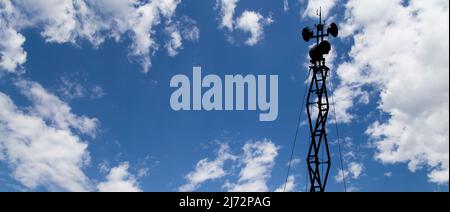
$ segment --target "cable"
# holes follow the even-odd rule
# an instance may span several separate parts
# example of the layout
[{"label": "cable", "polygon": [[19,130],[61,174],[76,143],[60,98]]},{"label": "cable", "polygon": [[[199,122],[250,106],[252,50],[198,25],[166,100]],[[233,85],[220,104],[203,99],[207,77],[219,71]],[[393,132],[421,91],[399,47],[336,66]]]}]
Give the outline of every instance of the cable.
[{"label": "cable", "polygon": [[[308,185],[310,179],[308,179],[309,177],[309,175],[307,174],[305,178],[305,192],[308,192],[308,187],[309,183]],[[307,173],[309,172],[308,161],[305,164],[306,169],[305,173]],[[308,137],[308,148],[311,144],[311,137]]]},{"label": "cable", "polygon": [[340,160],[341,171],[343,180],[344,188],[344,192],[347,192],[346,178],[344,168],[343,158],[342,153],[341,147],[339,130],[338,125],[336,113],[336,103],[334,99],[334,93],[331,88],[331,84],[330,83],[331,96],[332,100],[334,117],[335,121],[335,126],[338,143],[338,147]]},{"label": "cable", "polygon": [[[305,87],[303,96],[302,101],[302,105],[299,112],[296,128],[296,130],[293,143],[292,148],[290,159],[288,164],[288,168],[285,182],[283,192],[285,192],[289,177],[291,168],[291,164],[293,159],[293,157],[295,150],[297,139],[299,133],[300,125],[302,117],[303,112],[303,108],[305,104],[305,100],[307,89],[308,84],[306,84]],[[310,74],[311,72],[309,71],[307,80],[308,79],[309,81]]]}]

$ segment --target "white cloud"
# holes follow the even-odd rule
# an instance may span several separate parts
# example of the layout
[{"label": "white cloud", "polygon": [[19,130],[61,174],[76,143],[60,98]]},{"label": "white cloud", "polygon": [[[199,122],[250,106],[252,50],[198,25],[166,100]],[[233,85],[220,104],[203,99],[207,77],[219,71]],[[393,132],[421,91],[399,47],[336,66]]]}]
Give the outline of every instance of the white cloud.
[{"label": "white cloud", "polygon": [[275,21],[270,17],[265,17],[258,12],[245,10],[238,18],[234,19],[235,10],[237,6],[238,0],[217,0],[217,5],[219,8],[221,19],[220,28],[224,28],[228,30],[228,32],[232,32],[236,29],[246,33],[250,33],[250,36],[245,42],[246,45],[252,46],[256,45],[262,38],[264,33],[264,27],[272,24]]},{"label": "white cloud", "polygon": [[98,165],[98,170],[101,172],[99,173],[106,174],[110,171],[110,166],[109,161],[105,160],[101,162]]},{"label": "white cloud", "polygon": [[90,158],[86,143],[73,130],[77,130],[84,134],[92,134],[96,129],[98,120],[76,115],[70,112],[70,107],[42,88],[39,84],[27,81],[20,81],[18,86],[32,104],[29,108],[25,109],[18,108],[9,96],[0,91],[0,144],[3,148],[4,160],[13,169],[12,176],[27,188],[34,189],[42,186],[50,190],[87,191],[92,189],[91,183],[82,170],[89,162]]},{"label": "white cloud", "polygon": [[165,45],[169,56],[173,57],[179,54],[179,50],[183,49],[183,39],[185,39],[194,42],[198,41],[200,36],[200,31],[196,25],[195,21],[187,17],[183,17],[180,21],[178,21],[173,24],[166,26],[165,31],[169,38]]},{"label": "white cloud", "polygon": [[171,38],[166,44],[166,46],[168,53],[168,55],[172,57],[176,56],[178,54],[178,50],[182,48],[182,40],[180,32],[172,29],[173,28],[168,28],[167,30],[170,35],[170,39]]},{"label": "white cloud", "polygon": [[[9,72],[13,72],[26,61],[27,53],[23,50],[22,46],[25,41],[25,37],[17,32],[13,28],[6,26],[0,19],[0,41],[1,39],[0,46],[0,68]],[[0,9],[2,9],[1,6],[0,4]],[[0,12],[0,17],[2,15]]]},{"label": "white cloud", "polygon": [[190,41],[198,41],[200,38],[200,31],[198,27],[194,25],[193,24],[190,28],[186,28],[186,29],[182,31],[182,34],[184,38]]},{"label": "white cloud", "polygon": [[61,77],[60,82],[61,80],[61,84],[60,84],[57,89],[64,99],[69,100],[75,99],[77,98],[81,98],[85,96],[85,88],[81,84],[77,82],[72,79],[68,79],[67,77]]},{"label": "white cloud", "polygon": [[102,182],[97,185],[98,191],[103,192],[141,192],[141,190],[139,186],[135,176],[128,171],[129,167],[129,163],[125,162],[116,167],[111,168],[108,175],[106,177],[107,180],[104,182]]},{"label": "white cloud", "polygon": [[[44,188],[51,191],[92,191],[96,188],[82,170],[90,163],[90,156],[87,142],[82,139],[83,135],[95,136],[99,123],[97,119],[76,115],[71,112],[71,107],[54,95],[50,93],[37,83],[24,80],[20,80],[14,84],[32,105],[24,108],[18,107],[8,95],[0,92],[0,160],[7,163],[12,170],[11,176],[28,189]],[[122,189],[124,191],[130,191],[137,190],[137,184],[133,175],[127,173],[128,163],[124,163],[118,167],[111,169],[106,181],[98,185],[99,189],[104,190]],[[100,172],[105,173],[109,170],[107,161],[99,164]]]},{"label": "white cloud", "polygon": [[25,42],[25,37],[16,31],[16,27],[20,27],[19,23],[15,23],[13,20],[17,18],[23,18],[18,16],[15,8],[11,1],[0,0],[0,40],[3,42],[0,42],[0,71],[5,70],[9,72],[14,72],[26,61],[27,53],[23,50],[22,46]]},{"label": "white cloud", "polygon": [[[416,0],[410,1],[406,5],[402,0],[364,1],[349,0],[346,6],[346,20],[341,24],[344,36],[349,36],[353,38],[354,44],[349,55],[352,59],[338,67],[337,72],[341,80],[341,87],[346,87],[352,91],[363,86],[374,86],[379,92],[379,103],[378,108],[389,116],[387,121],[375,122],[368,128],[367,133],[373,140],[377,150],[375,157],[383,163],[408,163],[408,168],[413,172],[427,165],[429,172],[428,176],[430,182],[441,183],[448,183],[449,163],[449,62],[449,2],[445,0],[437,0],[425,1]],[[353,107],[355,103],[350,101],[342,110],[346,111]],[[358,101],[358,97],[353,96],[353,101]]]},{"label": "white cloud", "polygon": [[[268,139],[265,139],[261,141],[250,141],[246,142],[242,149],[244,154],[239,155],[235,155],[230,152],[228,144],[221,144],[215,160],[210,160],[206,158],[199,161],[196,166],[195,170],[186,175],[187,183],[178,188],[181,191],[196,191],[201,185],[201,184],[209,180],[217,180],[223,178],[228,175],[231,176],[238,175],[238,179],[236,183],[230,182],[230,178],[226,179],[223,188],[229,190],[227,191],[260,192],[269,191],[267,182],[271,176],[272,169],[275,164],[275,159],[278,154],[278,147]],[[293,176],[288,179],[287,189],[291,190],[295,188],[295,180]],[[232,162],[230,170],[226,170],[224,166],[227,161]],[[240,173],[235,173],[237,169]]]},{"label": "white cloud", "polygon": [[209,180],[213,180],[218,179],[223,177],[228,174],[224,169],[225,162],[229,160],[236,160],[236,156],[232,155],[229,150],[229,146],[226,144],[222,144],[218,152],[217,151],[217,156],[215,160],[210,161],[206,158],[199,161],[196,166],[195,170],[186,175],[187,183],[179,188],[179,191],[185,192],[186,191],[193,191],[198,189],[202,183]]},{"label": "white cloud", "polygon": [[156,31],[154,27],[160,24],[163,19],[166,24],[170,24],[175,15],[175,10],[182,0],[153,0],[146,2],[138,0],[100,0],[96,1],[78,0],[19,0],[12,3],[7,0],[0,0],[0,24],[1,28],[0,33],[2,40],[0,44],[0,69],[12,72],[26,62],[26,53],[22,47],[25,41],[24,36],[18,33],[24,29],[37,26],[46,42],[61,43],[71,43],[75,44],[80,40],[87,40],[96,47],[100,45],[107,39],[111,38],[120,41],[123,36],[130,35],[132,41],[129,52],[130,58],[140,63],[144,72],[148,72],[151,65],[151,57],[158,50],[159,46],[155,38]]},{"label": "white cloud", "polygon": [[287,165],[289,166],[290,164],[291,168],[294,167],[298,166],[301,162],[301,159],[297,158],[292,159],[294,160],[288,162]]},{"label": "white cloud", "polygon": [[63,130],[68,130],[71,128],[77,130],[83,134],[87,134],[93,137],[96,135],[98,125],[99,121],[94,118],[89,118],[85,116],[77,116],[71,112],[71,107],[54,95],[48,92],[39,84],[34,82],[21,80],[16,83],[16,84],[27,98],[33,102],[33,107],[30,111],[31,114],[41,117],[42,119],[50,124],[50,126]]},{"label": "white cloud", "polygon": [[243,150],[244,152],[241,161],[243,168],[241,169],[237,183],[233,183],[227,182],[224,186],[228,191],[233,192],[266,192],[269,190],[267,185],[267,181],[270,177],[272,169],[275,164],[275,159],[278,154],[278,147],[273,143],[269,140],[266,140],[254,142],[249,142],[244,145]]},{"label": "white cloud", "polygon": [[283,5],[283,10],[284,12],[288,12],[289,10],[289,1],[288,0],[284,0]]},{"label": "white cloud", "polygon": [[392,177],[393,173],[391,172],[388,172],[384,173],[384,177],[385,176],[389,178]]},{"label": "white cloud", "polygon": [[137,170],[137,174],[136,174],[138,179],[145,177],[147,177],[148,176],[150,172],[149,168],[144,167],[142,168],[141,168]]},{"label": "white cloud", "polygon": [[135,8],[135,13],[131,14],[133,15],[132,19],[131,30],[133,33],[133,38],[134,42],[131,46],[131,55],[137,57],[137,59],[141,64],[145,73],[148,71],[151,65],[150,57],[158,47],[153,37],[154,35],[153,27],[160,23],[160,14],[169,19],[174,15],[175,10],[177,6],[181,1],[179,0],[155,0]]},{"label": "white cloud", "polygon": [[350,180],[351,179],[355,180],[359,179],[362,175],[363,174],[364,166],[362,163],[352,162],[350,162],[347,170],[339,170],[335,177],[336,182],[343,182],[344,176],[346,180]]},{"label": "white cloud", "polygon": [[197,25],[196,21],[186,16],[184,16],[178,21],[177,22],[177,27],[181,33],[183,39],[194,42],[198,41],[200,38],[200,31]]},{"label": "white cloud", "polygon": [[334,176],[334,180],[338,183],[343,183],[345,178],[346,191],[348,192],[360,190],[357,181],[364,175],[365,167],[363,162],[365,158],[362,148],[367,148],[365,144],[358,144],[353,142],[353,138],[349,137],[345,137],[339,141],[337,140],[330,143],[337,148],[338,144],[342,150],[342,162],[343,167],[339,167],[339,168]]},{"label": "white cloud", "polygon": [[332,122],[335,122],[334,117],[335,116],[338,123],[349,123],[355,119],[355,115],[351,110],[355,100],[360,103],[367,104],[369,103],[369,96],[368,92],[361,89],[356,86],[338,86],[333,92],[333,96],[332,100],[334,100],[333,105],[333,110],[331,114]]},{"label": "white cloud", "polygon": [[287,182],[279,187],[279,188],[276,189],[275,192],[294,192],[296,187],[295,177],[291,175],[290,177],[289,175]]},{"label": "white cloud", "polygon": [[[73,3],[71,1],[63,0],[51,0],[47,1],[35,0],[26,0],[20,1],[16,2],[19,7],[23,7],[30,16],[37,20],[35,21],[46,23],[41,34],[45,38],[47,42],[63,43],[72,41],[76,35],[74,33],[77,27],[77,22],[75,18],[76,14]],[[30,15],[35,13],[35,16]]]},{"label": "white cloud", "polygon": [[221,21],[220,27],[222,28],[226,28],[231,31],[234,29],[234,15],[237,4],[239,0],[218,0],[217,3],[220,8],[221,18],[222,18]]},{"label": "white cloud", "polygon": [[349,172],[350,172],[353,179],[358,179],[361,175],[363,171],[363,169],[364,167],[362,163],[351,162],[349,165]]},{"label": "white cloud", "polygon": [[256,12],[252,11],[244,11],[242,15],[237,19],[236,28],[237,29],[241,30],[244,32],[250,33],[251,36],[247,39],[245,43],[250,46],[254,46],[255,45],[262,39],[264,26],[269,25],[273,23],[273,21],[271,17],[265,18],[260,14]]},{"label": "white cloud", "polygon": [[91,99],[99,99],[106,95],[106,94],[102,87],[98,85],[90,85],[84,77],[77,76],[81,73],[78,73],[60,77],[59,84],[56,89],[57,92],[62,99],[66,101],[70,101],[76,99],[83,98],[87,97]]},{"label": "white cloud", "polygon": [[[324,18],[328,17],[329,12],[336,4],[338,0],[308,0],[308,3],[306,8],[304,12],[303,13],[303,17],[317,17],[317,11],[321,8],[322,13],[322,17]],[[300,0],[301,3],[304,3],[305,0]]]},{"label": "white cloud", "polygon": [[93,99],[99,99],[105,96],[106,94],[106,93],[102,87],[98,85],[94,85],[96,86],[93,86],[91,90],[91,94],[90,98]]},{"label": "white cloud", "polygon": [[337,174],[336,174],[334,178],[335,178],[335,181],[339,183],[343,182],[345,178],[346,180],[348,179],[349,171],[345,170],[339,170]]}]

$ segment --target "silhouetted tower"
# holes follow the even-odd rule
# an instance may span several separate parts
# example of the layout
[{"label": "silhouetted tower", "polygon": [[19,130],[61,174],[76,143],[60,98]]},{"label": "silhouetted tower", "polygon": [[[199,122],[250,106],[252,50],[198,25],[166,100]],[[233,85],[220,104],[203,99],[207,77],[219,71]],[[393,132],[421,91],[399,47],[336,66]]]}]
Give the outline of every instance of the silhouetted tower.
[{"label": "silhouetted tower", "polygon": [[319,24],[315,25],[315,32],[308,27],[303,29],[302,34],[303,39],[307,42],[315,38],[316,44],[311,48],[309,53],[311,60],[310,71],[312,76],[309,88],[306,107],[308,117],[311,140],[307,158],[308,171],[310,183],[310,192],[324,192],[325,190],[330,170],[331,161],[326,129],[327,119],[330,107],[326,83],[330,70],[326,65],[324,55],[329,54],[331,47],[330,43],[326,40],[323,39],[331,35],[336,38],[338,34],[338,26],[334,23],[330,24],[325,33],[325,26],[322,22],[321,11],[319,11]]}]

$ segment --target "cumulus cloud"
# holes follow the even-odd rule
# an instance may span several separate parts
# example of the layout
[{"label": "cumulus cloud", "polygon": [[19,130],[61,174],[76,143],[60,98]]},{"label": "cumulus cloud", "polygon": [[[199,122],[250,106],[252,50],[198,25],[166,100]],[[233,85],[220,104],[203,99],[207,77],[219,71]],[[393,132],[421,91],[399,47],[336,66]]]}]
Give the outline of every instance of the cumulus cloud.
[{"label": "cumulus cloud", "polygon": [[273,21],[271,17],[265,18],[260,14],[256,12],[252,11],[246,11],[237,19],[236,28],[237,29],[241,30],[244,32],[250,33],[250,37],[245,41],[246,44],[250,46],[256,45],[261,39],[264,33],[263,28],[265,25],[269,25],[273,23]]},{"label": "cumulus cloud", "polygon": [[179,31],[174,30],[169,28],[168,31],[169,35],[170,33],[171,40],[166,43],[166,47],[168,52],[168,55],[173,57],[177,55],[178,54],[178,50],[182,48],[182,39]]},{"label": "cumulus cloud", "polygon": [[232,31],[234,27],[234,15],[237,4],[239,0],[220,0],[216,2],[219,5],[220,9],[220,14],[222,18],[221,21],[220,27],[225,28]]},{"label": "cumulus cloud", "polygon": [[357,86],[343,86],[341,85],[334,89],[332,98],[333,102],[333,110],[331,114],[332,122],[345,123],[351,123],[357,116],[351,111],[355,101],[362,104],[368,104],[370,99],[369,98],[369,93]]},{"label": "cumulus cloud", "polygon": [[167,48],[168,55],[172,57],[176,56],[179,52],[179,50],[183,49],[183,39],[194,42],[199,40],[200,31],[196,25],[195,21],[187,17],[184,17],[179,21],[164,28],[169,38],[165,45],[166,50]]},{"label": "cumulus cloud", "polygon": [[[203,159],[197,163],[195,170],[186,175],[187,183],[183,185],[178,189],[181,191],[196,191],[201,185],[201,184],[209,180],[216,180],[224,178],[226,176],[230,176],[230,178],[226,179],[223,188],[229,191],[256,192],[260,192],[269,191],[267,182],[270,178],[273,167],[275,164],[275,159],[278,154],[278,147],[268,139],[265,139],[261,141],[248,141],[242,148],[243,154],[233,154],[230,152],[228,144],[221,144],[215,160]],[[288,180],[287,188],[289,191],[295,188],[295,180],[292,175]],[[231,167],[227,170],[224,166],[227,161],[231,163]],[[231,177],[235,176],[236,174],[238,178],[236,182],[231,182]]]},{"label": "cumulus cloud", "polygon": [[259,12],[246,10],[238,17],[236,19],[234,18],[235,12],[236,7],[239,0],[217,0],[217,4],[220,12],[221,19],[220,28],[223,28],[227,30],[231,33],[235,30],[238,30],[251,35],[245,42],[246,45],[253,46],[257,44],[263,37],[264,33],[264,27],[272,24],[274,21],[271,16],[265,17],[261,14]]},{"label": "cumulus cloud", "polygon": [[217,152],[217,156],[215,160],[210,161],[206,158],[199,161],[196,166],[195,170],[186,175],[187,183],[179,188],[179,191],[185,192],[188,191],[192,191],[197,190],[202,183],[209,180],[213,180],[221,178],[227,175],[227,170],[226,172],[224,168],[225,162],[231,160],[235,160],[236,156],[232,155],[229,150],[229,146],[226,144],[222,144]]},{"label": "cumulus cloud", "polygon": [[93,137],[96,135],[97,128],[99,121],[94,118],[89,118],[85,116],[77,116],[71,112],[71,107],[61,100],[56,96],[46,91],[40,84],[34,82],[22,80],[15,83],[19,87],[21,91],[29,100],[33,102],[33,106],[29,113],[40,117],[52,126],[62,130],[66,130],[73,129],[78,131],[84,134],[87,134]]},{"label": "cumulus cloud", "polygon": [[345,178],[347,180],[348,179],[349,171],[347,170],[338,170],[338,172],[335,176],[334,179],[335,177],[335,181],[340,183],[344,181]]},{"label": "cumulus cloud", "polygon": [[19,108],[8,95],[0,92],[0,143],[4,156],[3,160],[7,161],[13,171],[12,176],[27,188],[34,189],[42,186],[50,190],[87,191],[92,189],[91,183],[82,170],[89,162],[90,158],[86,142],[81,139],[78,133],[94,135],[98,124],[96,119],[72,114],[70,107],[55,96],[49,93],[37,83],[26,81],[21,81],[17,83],[19,89],[32,104],[27,108]]},{"label": "cumulus cloud", "polygon": [[[182,0],[152,0],[143,2],[139,0],[100,0],[96,1],[78,0],[50,0],[46,1],[38,0],[20,0],[12,2],[7,0],[0,0],[0,37],[2,41],[0,45],[0,69],[12,72],[26,62],[26,53],[22,47],[26,39],[19,33],[24,29],[37,26],[42,36],[47,42],[58,43],[71,43],[76,44],[80,40],[87,40],[95,47],[99,46],[107,39],[113,39],[120,42],[124,36],[131,35],[131,41],[129,54],[131,59],[140,63],[144,72],[148,72],[151,65],[151,57],[158,50],[159,46],[155,36],[156,32],[155,27],[161,23],[170,24],[175,17],[175,11]],[[173,40],[174,34],[169,35]]]},{"label": "cumulus cloud", "polygon": [[372,138],[377,151],[375,158],[384,163],[408,163],[408,168],[413,172],[425,166],[429,172],[428,176],[430,182],[441,183],[448,183],[449,169],[449,62],[449,2],[444,0],[436,0],[424,1],[416,0],[410,1],[406,4],[400,0],[369,1],[349,0],[345,6],[346,10],[345,21],[341,24],[343,31],[343,36],[353,39],[354,43],[349,54],[351,59],[338,67],[337,72],[341,81],[340,88],[349,90],[346,100],[348,105],[341,110],[347,111],[357,103],[360,95],[358,89],[367,86],[376,88],[379,100],[378,105],[379,110],[389,115],[387,120],[374,122],[367,130],[367,134]]},{"label": "cumulus cloud", "polygon": [[295,177],[291,175],[290,177],[289,175],[287,182],[276,189],[275,192],[294,192],[296,187],[297,186],[295,181]]},{"label": "cumulus cloud", "polygon": [[23,49],[22,46],[24,44],[25,40],[24,36],[20,34],[12,28],[5,26],[0,22],[0,68],[10,72],[14,72],[19,66],[25,63],[27,54]]},{"label": "cumulus cloud", "polygon": [[[360,190],[360,187],[358,185],[358,180],[363,176],[366,169],[364,162],[365,158],[364,149],[366,149],[367,144],[363,143],[354,143],[352,137],[345,137],[339,141],[337,140],[330,143],[336,148],[340,148],[342,151],[342,158],[340,159],[336,158],[337,162],[341,159],[343,167],[339,167],[334,175],[335,182],[340,183],[345,183],[346,187],[345,186],[347,192]],[[340,147],[336,146],[340,144]]]},{"label": "cumulus cloud", "polygon": [[106,181],[104,182],[99,183],[97,186],[98,191],[103,192],[139,192],[143,191],[140,188],[135,176],[129,172],[129,163],[125,162],[119,165],[119,166],[111,168],[108,175],[106,177]]},{"label": "cumulus cloud", "polygon": [[349,162],[348,169],[346,170],[339,170],[335,177],[336,182],[343,182],[344,178],[347,180],[352,179],[356,180],[359,179],[362,174],[363,174],[364,166],[362,163],[352,162],[350,164]]},{"label": "cumulus cloud", "polygon": [[[32,190],[42,188],[52,191],[96,191],[93,181],[84,173],[83,169],[90,164],[90,155],[86,139],[95,136],[98,130],[100,122],[95,118],[77,115],[72,112],[70,106],[56,96],[50,93],[39,84],[35,82],[24,80],[19,80],[14,85],[31,104],[26,107],[18,107],[7,93],[0,92],[0,161],[6,162],[12,170],[11,176],[28,189]],[[124,163],[119,166],[110,170],[106,181],[96,185],[100,191],[139,191],[134,175],[128,173],[128,163]],[[103,174],[109,170],[106,162],[99,165]]]},{"label": "cumulus cloud", "polygon": [[264,141],[250,142],[246,143],[243,148],[243,155],[241,161],[243,167],[240,172],[238,181],[234,183],[227,182],[224,186],[228,191],[233,192],[265,192],[269,191],[267,184],[267,180],[270,178],[272,169],[275,164],[275,159],[278,154],[278,148],[275,144],[268,140],[262,140]]},{"label": "cumulus cloud", "polygon": [[19,18],[16,9],[11,1],[6,1],[2,0],[0,3],[0,61],[0,70],[5,70],[9,72],[13,72],[26,61],[27,53],[23,50],[22,46],[26,40],[24,36],[17,32],[15,28],[21,26],[13,20]]},{"label": "cumulus cloud", "polygon": [[351,174],[353,179],[358,179],[361,175],[363,171],[364,165],[360,163],[353,162],[349,164],[349,171]]}]

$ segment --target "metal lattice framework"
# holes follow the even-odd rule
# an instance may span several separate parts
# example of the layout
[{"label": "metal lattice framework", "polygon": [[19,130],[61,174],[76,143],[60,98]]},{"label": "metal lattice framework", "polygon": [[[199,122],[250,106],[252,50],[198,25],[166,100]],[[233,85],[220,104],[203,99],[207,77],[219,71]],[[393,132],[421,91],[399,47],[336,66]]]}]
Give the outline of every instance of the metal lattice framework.
[{"label": "metal lattice framework", "polygon": [[329,68],[324,65],[318,65],[316,64],[310,67],[310,71],[312,71],[312,78],[307,98],[307,111],[310,129],[311,141],[307,158],[310,185],[310,192],[324,192],[330,169],[330,154],[327,137],[326,128],[327,119],[329,112],[329,103],[326,84],[327,76],[328,78]]},{"label": "metal lattice framework", "polygon": [[331,44],[326,40],[323,39],[330,35],[337,37],[338,33],[337,25],[333,23],[327,28],[325,34],[324,25],[322,22],[321,12],[319,12],[319,24],[315,25],[315,32],[305,27],[302,32],[303,39],[307,42],[314,38],[317,43],[311,49],[309,53],[311,60],[310,72],[312,72],[311,82],[309,87],[306,106],[311,139],[308,151],[307,161],[310,184],[310,192],[324,192],[325,190],[330,171],[331,163],[330,151],[327,138],[326,125],[330,107],[327,88],[327,80],[330,70],[325,64],[325,60],[324,55],[327,55],[331,49]]}]

